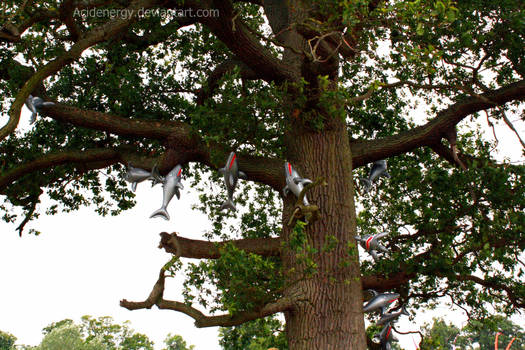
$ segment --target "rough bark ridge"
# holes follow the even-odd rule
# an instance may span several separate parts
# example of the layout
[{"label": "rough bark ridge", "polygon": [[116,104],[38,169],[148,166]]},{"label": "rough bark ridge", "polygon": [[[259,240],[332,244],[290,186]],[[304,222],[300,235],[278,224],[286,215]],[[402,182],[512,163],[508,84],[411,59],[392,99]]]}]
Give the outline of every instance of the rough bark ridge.
[{"label": "rough bark ridge", "polygon": [[[354,193],[352,177],[350,145],[342,121],[335,121],[335,126],[323,132],[305,132],[293,138],[289,158],[298,169],[300,175],[313,179],[324,176],[327,186],[317,186],[307,193],[309,201],[319,206],[321,219],[308,225],[306,229],[309,243],[318,253],[314,254],[313,258],[317,266],[315,273],[308,277],[303,276],[304,267],[296,257],[294,250],[284,251],[282,255],[285,271],[294,271],[289,273],[290,293],[303,296],[292,311],[285,313],[289,344],[291,349],[366,349],[366,345],[362,307],[362,296],[358,254],[353,236],[356,232]],[[284,213],[284,222],[288,222],[288,217],[293,209],[295,198],[285,200]],[[289,242],[292,229],[285,228],[282,238],[284,242]]]}]

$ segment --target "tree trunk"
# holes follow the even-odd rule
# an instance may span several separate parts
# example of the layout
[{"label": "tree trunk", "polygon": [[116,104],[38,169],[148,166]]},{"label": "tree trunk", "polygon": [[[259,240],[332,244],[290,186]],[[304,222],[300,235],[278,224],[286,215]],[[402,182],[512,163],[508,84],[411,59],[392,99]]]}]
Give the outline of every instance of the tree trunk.
[{"label": "tree trunk", "polygon": [[[283,259],[289,287],[286,293],[296,297],[298,301],[295,310],[285,314],[289,346],[290,350],[309,349],[366,350],[366,343],[362,305],[362,294],[358,253],[354,238],[356,231],[356,223],[350,146],[344,121],[334,117],[322,132],[305,131],[299,132],[293,131],[289,138],[287,158],[298,171],[300,175],[314,180],[324,176],[328,186],[318,186],[307,192],[308,201],[320,207],[321,219],[306,226],[309,245],[316,249],[313,258],[317,266],[315,272],[309,276],[304,277],[305,266],[297,258],[297,251],[284,248]],[[285,226],[294,208],[296,198],[289,194],[284,203],[283,221]],[[284,242],[289,242],[292,229],[285,227],[283,235]],[[337,242],[333,247],[329,248],[331,242]]]}]

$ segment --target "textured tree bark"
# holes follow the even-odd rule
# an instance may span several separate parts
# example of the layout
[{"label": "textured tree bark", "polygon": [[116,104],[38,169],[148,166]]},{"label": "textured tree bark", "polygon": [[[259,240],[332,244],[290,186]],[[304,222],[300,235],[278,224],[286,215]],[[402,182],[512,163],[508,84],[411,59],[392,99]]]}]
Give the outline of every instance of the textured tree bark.
[{"label": "textured tree bark", "polygon": [[[290,285],[289,294],[300,295],[293,311],[285,313],[287,332],[290,349],[294,350],[305,349],[351,349],[362,350],[366,349],[366,343],[362,305],[362,292],[357,248],[355,244],[356,224],[350,147],[343,120],[332,120],[329,126],[321,132],[301,132],[290,138],[288,158],[297,169],[300,175],[313,180],[321,176],[325,178],[328,185],[315,187],[306,194],[310,202],[319,206],[322,219],[308,225],[306,230],[310,245],[318,251],[312,256],[317,266],[316,272],[309,277],[302,279],[304,268],[297,259],[295,251],[284,249],[282,257]],[[283,221],[287,222],[295,203],[295,199],[291,194],[285,201],[283,216]],[[283,234],[283,242],[289,242],[292,229],[285,228]],[[333,248],[328,248],[331,241],[337,242]]]}]

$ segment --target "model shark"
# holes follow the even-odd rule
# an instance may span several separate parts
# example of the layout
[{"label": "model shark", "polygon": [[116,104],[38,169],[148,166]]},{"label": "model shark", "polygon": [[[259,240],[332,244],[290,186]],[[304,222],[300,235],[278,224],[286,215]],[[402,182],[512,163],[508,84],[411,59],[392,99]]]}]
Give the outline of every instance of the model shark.
[{"label": "model shark", "polygon": [[[284,166],[285,167],[286,185],[283,189],[283,193],[286,198],[289,192],[292,192],[295,196],[299,197],[305,185],[312,183],[312,181],[305,178],[301,178],[297,172],[292,166],[289,162],[286,162]],[[306,206],[310,205],[305,195],[303,198],[303,204]]]},{"label": "model shark", "polygon": [[387,253],[389,252],[384,246],[379,243],[379,239],[380,239],[388,235],[388,232],[383,232],[375,235],[357,236],[354,237],[368,253],[372,256],[375,261],[378,259],[377,252],[380,251]]},{"label": "model shark", "polygon": [[29,96],[26,100],[25,104],[27,107],[32,113],[30,119],[30,123],[33,124],[36,120],[37,114],[38,114],[41,107],[54,105],[54,103],[52,102],[44,102],[43,98],[38,97],[34,97],[30,94]]},{"label": "model shark", "polygon": [[390,350],[391,348],[390,342],[393,341],[398,341],[398,340],[394,335],[392,331],[392,327],[389,322],[383,328],[380,333],[375,335],[374,338],[380,342],[382,347],[382,350]]},{"label": "model shark", "polygon": [[363,310],[365,313],[377,310],[377,309],[381,309],[383,314],[387,306],[392,303],[398,299],[400,295],[397,293],[386,293],[378,294],[375,290],[370,290],[374,296],[373,298],[369,300],[363,308]]},{"label": "model shark", "polygon": [[151,172],[143,169],[134,167],[129,164],[127,171],[125,175],[125,181],[132,183],[132,191],[136,192],[137,184],[146,180],[152,180],[152,186],[163,182],[164,180],[158,173],[156,165],[154,166]]},{"label": "model shark", "polygon": [[382,325],[390,322],[396,319],[401,315],[409,315],[404,306],[403,306],[401,310],[397,312],[385,313],[383,313],[380,319],[376,324],[378,325]]},{"label": "model shark", "polygon": [[180,189],[184,189],[184,188],[181,182],[181,176],[182,170],[181,165],[178,165],[169,172],[163,180],[163,200],[162,207],[154,212],[149,218],[161,217],[167,220],[171,219],[167,211],[167,207],[174,195],[177,195],[177,198],[180,199]]},{"label": "model shark", "polygon": [[368,193],[370,190],[374,181],[378,178],[382,176],[389,178],[391,177],[389,173],[387,171],[387,164],[386,160],[379,160],[374,162],[370,171],[369,176],[367,179],[363,178],[362,179],[365,185],[364,186],[364,193]]},{"label": "model shark", "polygon": [[221,205],[220,210],[229,209],[236,211],[235,205],[233,201],[233,195],[239,178],[246,179],[246,174],[238,170],[238,164],[235,153],[231,152],[227,160],[226,164],[224,168],[219,169],[220,173],[224,176],[224,181],[227,189],[228,195],[228,199]]}]

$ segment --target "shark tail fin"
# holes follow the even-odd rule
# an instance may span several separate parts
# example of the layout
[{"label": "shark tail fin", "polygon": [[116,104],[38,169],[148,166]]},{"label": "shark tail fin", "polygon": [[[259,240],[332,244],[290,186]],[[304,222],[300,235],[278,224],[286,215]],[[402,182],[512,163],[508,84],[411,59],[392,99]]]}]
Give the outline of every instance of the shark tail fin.
[{"label": "shark tail fin", "polygon": [[164,178],[159,173],[157,165],[154,165],[151,172],[151,177],[152,187],[160,183],[162,183],[164,182]]},{"label": "shark tail fin", "polygon": [[221,205],[220,209],[221,211],[225,209],[229,209],[233,211],[236,211],[236,208],[233,202],[234,201],[232,201],[228,199]]},{"label": "shark tail fin", "polygon": [[409,314],[404,305],[402,308],[402,314],[405,315],[409,316]]},{"label": "shark tail fin", "polygon": [[37,113],[35,112],[33,112],[30,117],[30,124],[34,124],[36,121]]},{"label": "shark tail fin", "polygon": [[166,220],[170,220],[170,217],[166,209],[167,208],[162,207],[151,214],[150,218],[160,217]]},{"label": "shark tail fin", "polygon": [[376,291],[372,289],[368,289],[367,292],[371,293],[374,297],[378,295],[379,293]]},{"label": "shark tail fin", "polygon": [[361,181],[363,181],[363,193],[365,194],[369,192],[372,186],[372,184],[370,180],[365,178],[361,178]]}]

